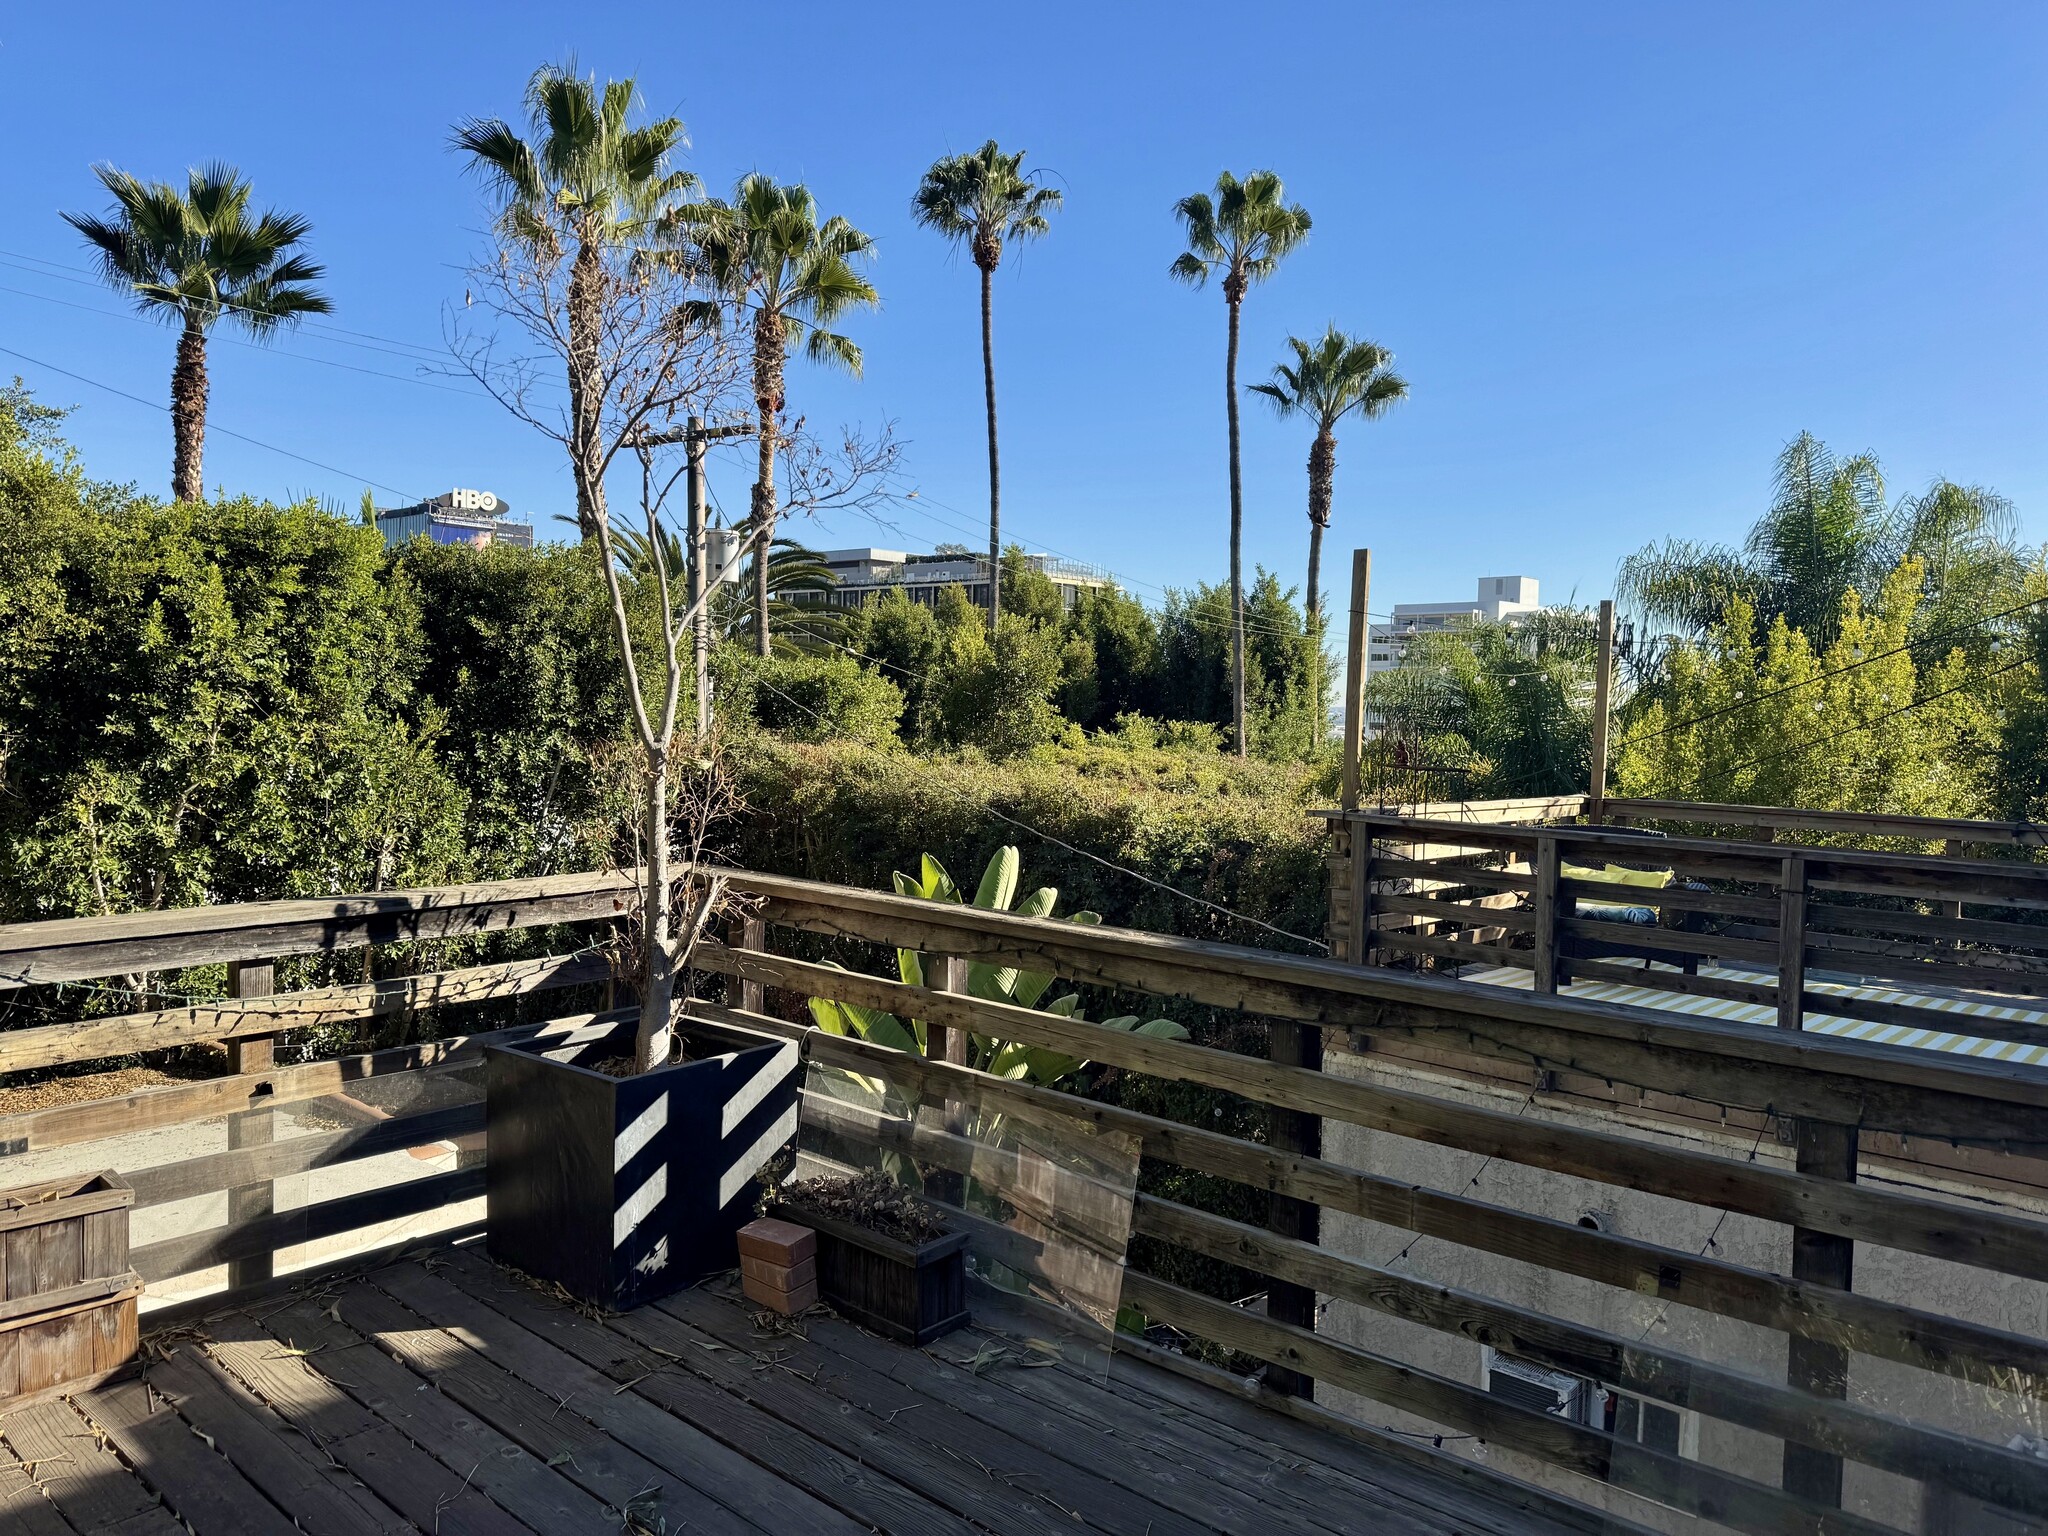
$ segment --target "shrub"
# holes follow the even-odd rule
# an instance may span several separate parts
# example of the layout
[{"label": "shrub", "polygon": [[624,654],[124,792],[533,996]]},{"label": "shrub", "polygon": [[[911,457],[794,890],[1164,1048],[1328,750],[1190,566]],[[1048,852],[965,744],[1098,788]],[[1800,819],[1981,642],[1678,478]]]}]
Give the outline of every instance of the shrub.
[{"label": "shrub", "polygon": [[843,654],[757,656],[730,645],[715,653],[715,685],[720,711],[730,720],[745,720],[796,742],[845,741],[874,747],[893,742],[905,704],[904,693],[880,673]]}]

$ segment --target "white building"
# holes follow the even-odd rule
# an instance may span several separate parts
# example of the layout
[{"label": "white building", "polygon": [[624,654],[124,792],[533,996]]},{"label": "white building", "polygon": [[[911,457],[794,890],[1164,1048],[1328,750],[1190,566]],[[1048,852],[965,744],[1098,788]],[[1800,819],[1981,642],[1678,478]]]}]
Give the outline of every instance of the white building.
[{"label": "white building", "polygon": [[[865,547],[818,552],[818,557],[838,580],[831,592],[791,592],[793,601],[822,603],[853,608],[889,589],[901,589],[912,601],[931,607],[948,586],[961,586],[972,604],[984,607],[988,601],[987,557],[955,550],[924,554]],[[1053,582],[1066,606],[1072,608],[1081,591],[1113,586],[1110,574],[1088,565],[1042,554],[1025,555],[1027,565]]]},{"label": "white building", "polygon": [[1415,635],[1439,632],[1479,620],[1498,620],[1539,610],[1538,581],[1529,576],[1512,575],[1479,578],[1475,600],[1396,604],[1390,618],[1369,627],[1368,676],[1404,665]]}]

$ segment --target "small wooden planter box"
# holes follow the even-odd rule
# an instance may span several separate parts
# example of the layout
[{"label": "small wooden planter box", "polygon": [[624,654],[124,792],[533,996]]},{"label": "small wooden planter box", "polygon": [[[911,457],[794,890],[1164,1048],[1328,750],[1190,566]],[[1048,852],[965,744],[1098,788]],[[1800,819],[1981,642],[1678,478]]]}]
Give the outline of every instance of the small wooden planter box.
[{"label": "small wooden planter box", "polygon": [[137,1351],[137,1302],[143,1282],[129,1266],[129,1214],[133,1189],[110,1170],[0,1191],[0,1408],[97,1384],[128,1366]]},{"label": "small wooden planter box", "polygon": [[965,1263],[968,1233],[950,1233],[917,1246],[901,1243],[861,1227],[790,1206],[775,1204],[770,1214],[818,1232],[817,1282],[824,1299],[845,1317],[898,1342],[920,1347],[968,1323]]}]

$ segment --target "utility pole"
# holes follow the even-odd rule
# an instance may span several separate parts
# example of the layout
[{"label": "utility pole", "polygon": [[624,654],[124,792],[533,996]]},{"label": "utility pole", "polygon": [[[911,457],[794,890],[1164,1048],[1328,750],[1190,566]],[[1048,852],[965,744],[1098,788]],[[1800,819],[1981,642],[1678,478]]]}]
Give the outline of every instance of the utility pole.
[{"label": "utility pole", "polygon": [[[687,531],[689,566],[689,601],[700,606],[706,580],[706,441],[701,418],[693,414],[687,418],[685,436],[687,463]],[[708,659],[710,635],[708,605],[701,606],[693,624],[694,693],[696,705],[696,741],[700,751],[711,730],[711,704]]]},{"label": "utility pole", "polygon": [[1358,809],[1361,798],[1361,763],[1364,737],[1365,689],[1369,674],[1370,623],[1368,613],[1371,563],[1369,549],[1354,550],[1347,648],[1347,665],[1344,706],[1342,805],[1346,811]]},{"label": "utility pole", "polygon": [[687,598],[693,610],[694,689],[696,702],[696,743],[701,747],[711,730],[711,695],[708,661],[711,638],[709,605],[703,601],[707,585],[707,505],[706,449],[711,440],[752,435],[754,424],[745,421],[707,428],[699,416],[689,415],[681,431],[635,434],[631,446],[643,449],[680,444],[686,449],[687,548],[689,565]]}]

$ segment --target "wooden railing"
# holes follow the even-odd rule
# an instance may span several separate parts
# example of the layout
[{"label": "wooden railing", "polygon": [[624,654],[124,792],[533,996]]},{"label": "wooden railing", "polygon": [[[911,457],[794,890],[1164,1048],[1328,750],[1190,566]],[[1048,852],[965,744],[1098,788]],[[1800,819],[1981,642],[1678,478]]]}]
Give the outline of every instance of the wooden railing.
[{"label": "wooden railing", "polygon": [[[1640,835],[1599,827],[1482,826],[1364,812],[1348,815],[1336,924],[1347,945],[1362,937],[1374,962],[1423,957],[1459,965],[1481,963],[1529,970],[1534,990],[1552,993],[1571,978],[1752,1004],[1797,1029],[1808,1012],[2032,1045],[2048,1044],[2048,1025],[1951,1007],[1963,992],[1984,1004],[2048,1000],[2048,866],[2017,862]],[[1572,875],[1609,865],[1669,873],[1671,884],[1661,888]],[[1634,907],[1654,916],[1652,924],[1618,920],[1614,907]]]},{"label": "wooden railing", "polygon": [[[1581,1493],[1611,1488],[1742,1530],[1867,1532],[1895,1527],[1839,1506],[1844,1460],[2048,1521],[2048,1461],[2007,1446],[2011,1425],[2048,1399],[2048,1338],[2010,1326],[2048,1266],[2048,1074],[1950,1056],[1693,1018],[1120,929],[1092,928],[753,873],[733,874],[754,915],[696,953],[696,971],[724,984],[692,1009],[803,1039],[813,1060],[883,1077],[936,1103],[1052,1108],[1140,1138],[1147,1159],[1449,1246],[1436,1280],[1330,1241],[1318,1245],[1148,1192],[1137,1203],[1134,1229],[1150,1241],[1311,1291],[1359,1318],[1384,1317],[1784,1441],[1784,1470],[1726,1466],[1512,1402],[1462,1372],[1415,1363],[1390,1342],[1299,1326],[1133,1268],[1123,1298],[1154,1321],[1318,1383],[1317,1404],[1265,1392],[1278,1410],[1318,1416],[1357,1402],[1361,1436],[1395,1413],[1548,1468]],[[1463,1159],[1439,1179],[1400,1178],[1334,1151],[1314,1155],[966,1069],[942,1049],[970,1033],[1033,1042],[1104,1066],[1239,1097],[1355,1137],[1368,1135],[1665,1200],[1793,1234],[1793,1272],[1488,1199]],[[275,959],[321,947],[552,923],[600,923],[618,910],[622,881],[596,878],[0,929],[0,974],[27,985],[229,960]],[[588,983],[590,955],[577,953],[361,988],[336,988],[1,1034],[11,1072],[191,1038],[254,1037],[392,1007]],[[139,1132],[464,1069],[483,1038],[475,1034],[0,1116],[0,1145],[19,1155],[85,1142],[112,1153]],[[1140,993],[1219,1016],[1299,1025],[1335,1047],[1328,1071],[1123,1031],[897,979],[891,948],[1049,970],[1087,990],[1087,1012]],[[364,1123],[121,1168],[145,1207],[477,1131],[475,1098]],[[146,1276],[173,1276],[475,1197],[480,1167],[459,1169],[151,1242],[136,1254]],[[1570,1297],[1634,1297],[1771,1332],[1788,1346],[1778,1377],[1609,1325]],[[1750,1158],[1550,1112],[1553,1103],[1594,1083],[1758,1134]],[[801,1000],[815,995],[883,1009],[936,1026],[931,1059],[807,1029]],[[1945,1279],[1908,1299],[1857,1290],[1851,1245],[1937,1267]],[[1443,1073],[1397,1073],[1421,1052],[1485,1072],[1534,1074],[1523,1112],[1498,1106]],[[1898,891],[1915,870],[1827,855],[1811,862],[1804,889]],[[1573,1282],[1523,1293],[1489,1290],[1477,1279],[1504,1260]],[[909,1129],[914,1155],[938,1168],[955,1154],[944,1137]],[[1860,1391],[1870,1370],[1926,1381],[1930,1391]],[[1241,1379],[1171,1355],[1177,1367],[1223,1386]],[[1787,1126],[1791,1151],[1764,1142],[1770,1124]],[[1967,904],[2011,894],[1962,889]],[[565,1027],[536,1019],[505,1033]],[[2005,1301],[1979,1306],[1977,1283]]]}]

